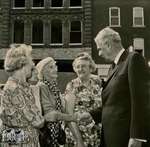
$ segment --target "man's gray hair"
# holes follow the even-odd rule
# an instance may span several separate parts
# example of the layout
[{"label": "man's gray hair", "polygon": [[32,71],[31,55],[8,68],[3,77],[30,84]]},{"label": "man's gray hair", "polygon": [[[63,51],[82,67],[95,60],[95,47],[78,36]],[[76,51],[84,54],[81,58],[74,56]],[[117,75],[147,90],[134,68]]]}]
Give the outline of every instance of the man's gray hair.
[{"label": "man's gray hair", "polygon": [[111,28],[109,27],[107,27],[105,28],[100,31],[99,32],[95,38],[95,41],[98,42],[100,41],[98,40],[106,40],[104,39],[110,40],[117,43],[120,42],[121,42],[121,38],[118,32],[117,32]]}]

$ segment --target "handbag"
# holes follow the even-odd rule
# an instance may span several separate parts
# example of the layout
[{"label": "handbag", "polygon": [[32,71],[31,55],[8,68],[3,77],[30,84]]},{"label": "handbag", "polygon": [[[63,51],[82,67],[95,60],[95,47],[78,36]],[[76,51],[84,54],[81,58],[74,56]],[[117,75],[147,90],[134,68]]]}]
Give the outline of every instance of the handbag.
[{"label": "handbag", "polygon": [[62,145],[66,144],[66,134],[64,130],[61,126],[61,123],[59,129],[59,134],[57,139],[59,144]]},{"label": "handbag", "polygon": [[[39,138],[40,146],[43,147],[53,147],[52,142],[52,135],[51,137],[52,134],[50,130],[47,126],[46,123],[43,128],[40,129],[40,133]],[[62,127],[61,128],[61,123],[59,126],[59,131],[57,139],[59,145],[64,145],[66,142],[66,134]]]},{"label": "handbag", "polygon": [[16,144],[14,145],[19,144],[21,143],[22,144],[28,143],[30,139],[29,140],[29,136],[28,133],[20,128],[8,128],[4,130],[3,130],[0,136],[0,142],[4,143],[13,144],[11,145]]}]

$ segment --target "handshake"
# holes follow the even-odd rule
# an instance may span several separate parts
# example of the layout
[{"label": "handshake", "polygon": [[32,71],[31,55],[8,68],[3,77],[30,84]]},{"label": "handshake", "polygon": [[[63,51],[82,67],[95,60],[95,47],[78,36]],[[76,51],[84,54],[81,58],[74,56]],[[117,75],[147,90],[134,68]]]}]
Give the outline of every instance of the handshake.
[{"label": "handshake", "polygon": [[78,123],[79,121],[83,121],[89,123],[91,123],[93,119],[92,118],[92,117],[89,112],[77,112],[74,114],[78,117],[77,118]]},{"label": "handshake", "polygon": [[49,121],[51,122],[62,121],[71,122],[75,122],[84,121],[90,123],[92,120],[92,118],[90,114],[91,113],[85,112],[80,113],[82,112],[75,112],[74,114],[70,114],[62,113],[57,111],[53,111],[48,113],[44,116],[45,118],[45,120],[49,122]]}]

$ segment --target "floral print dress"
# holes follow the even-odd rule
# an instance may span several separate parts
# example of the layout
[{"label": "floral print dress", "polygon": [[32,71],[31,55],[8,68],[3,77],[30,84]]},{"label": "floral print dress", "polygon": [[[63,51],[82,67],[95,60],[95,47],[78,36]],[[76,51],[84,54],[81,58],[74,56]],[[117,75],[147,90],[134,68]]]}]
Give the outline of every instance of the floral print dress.
[{"label": "floral print dress", "polygon": [[[101,93],[101,83],[99,78],[95,75],[91,75],[89,84],[88,85],[88,86],[83,85],[79,78],[73,80],[69,83],[68,84],[66,89],[66,93],[73,92],[76,97],[75,103],[74,106],[74,112],[78,112],[80,113],[84,112],[88,112],[102,106]],[[100,144],[100,138],[101,124],[95,124],[94,120],[90,123],[89,123],[82,121],[81,123],[81,121],[77,124],[81,133],[85,146],[86,147],[98,147]],[[75,143],[73,136],[69,129],[70,128],[66,128],[67,140],[68,147],[73,147],[73,146]]]},{"label": "floral print dress", "polygon": [[[35,104],[35,99],[29,86],[27,83],[21,83],[17,82],[15,88],[8,84],[6,88],[4,90],[2,97],[2,105],[3,109],[2,118],[3,125],[2,126],[2,130],[6,130],[10,128],[15,128],[23,130],[28,136],[28,138],[27,142],[23,143],[16,144],[2,143],[1,144],[2,147],[39,147],[39,137],[38,130],[35,128],[40,125],[38,124],[44,123],[44,119],[41,115],[40,112]],[[12,80],[14,79],[9,79]]]}]

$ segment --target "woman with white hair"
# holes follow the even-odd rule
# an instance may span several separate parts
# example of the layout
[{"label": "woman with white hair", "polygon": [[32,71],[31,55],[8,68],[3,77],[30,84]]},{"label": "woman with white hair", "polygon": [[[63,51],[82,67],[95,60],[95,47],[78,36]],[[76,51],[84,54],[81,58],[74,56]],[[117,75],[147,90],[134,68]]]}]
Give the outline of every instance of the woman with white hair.
[{"label": "woman with white hair", "polygon": [[[62,122],[60,121],[75,121],[77,120],[77,116],[75,115],[71,115],[63,113],[63,108],[62,103],[64,102],[61,96],[61,94],[57,84],[57,68],[55,60],[51,57],[47,57],[39,62],[36,67],[37,67],[38,73],[39,81],[38,85],[40,90],[40,99],[42,108],[42,112],[45,116],[47,113],[51,114],[50,120],[46,122],[44,127],[41,131],[40,139],[40,143],[42,147],[57,147],[61,144],[65,144],[65,136],[64,132],[62,136],[61,131],[62,133],[61,124]],[[63,139],[64,137],[64,141]]]},{"label": "woman with white hair", "polygon": [[20,44],[22,45],[10,46],[12,47],[8,50],[6,55],[4,64],[5,70],[9,75],[9,77],[4,87],[4,89],[2,97],[2,106],[3,110],[1,115],[2,123],[3,121],[2,132],[2,146],[7,147],[38,147],[39,145],[39,140],[38,129],[44,126],[44,117],[41,115],[39,110],[35,104],[35,99],[30,88],[29,84],[27,82],[29,78],[30,80],[33,70],[34,72],[35,67],[32,60],[31,53],[32,49],[31,46],[28,46],[24,44]]},{"label": "woman with white hair", "polygon": [[[96,71],[96,66],[93,60],[89,54],[85,52],[83,52],[78,55],[73,62],[73,68],[76,74],[77,74],[77,78],[72,80],[68,83],[66,88],[65,95],[67,102],[67,109],[68,113],[72,114],[76,113],[80,114],[79,116],[84,113],[86,113],[95,109],[99,107],[101,107],[101,82],[98,76],[91,74]],[[72,122],[69,124],[69,128],[70,128],[72,132],[67,128],[66,131],[68,147],[73,146],[75,143],[77,147],[98,147],[100,143],[100,137],[98,134],[100,130],[96,128],[101,128],[96,126],[101,124],[95,124],[94,120],[92,118],[88,121],[84,121]]]}]

